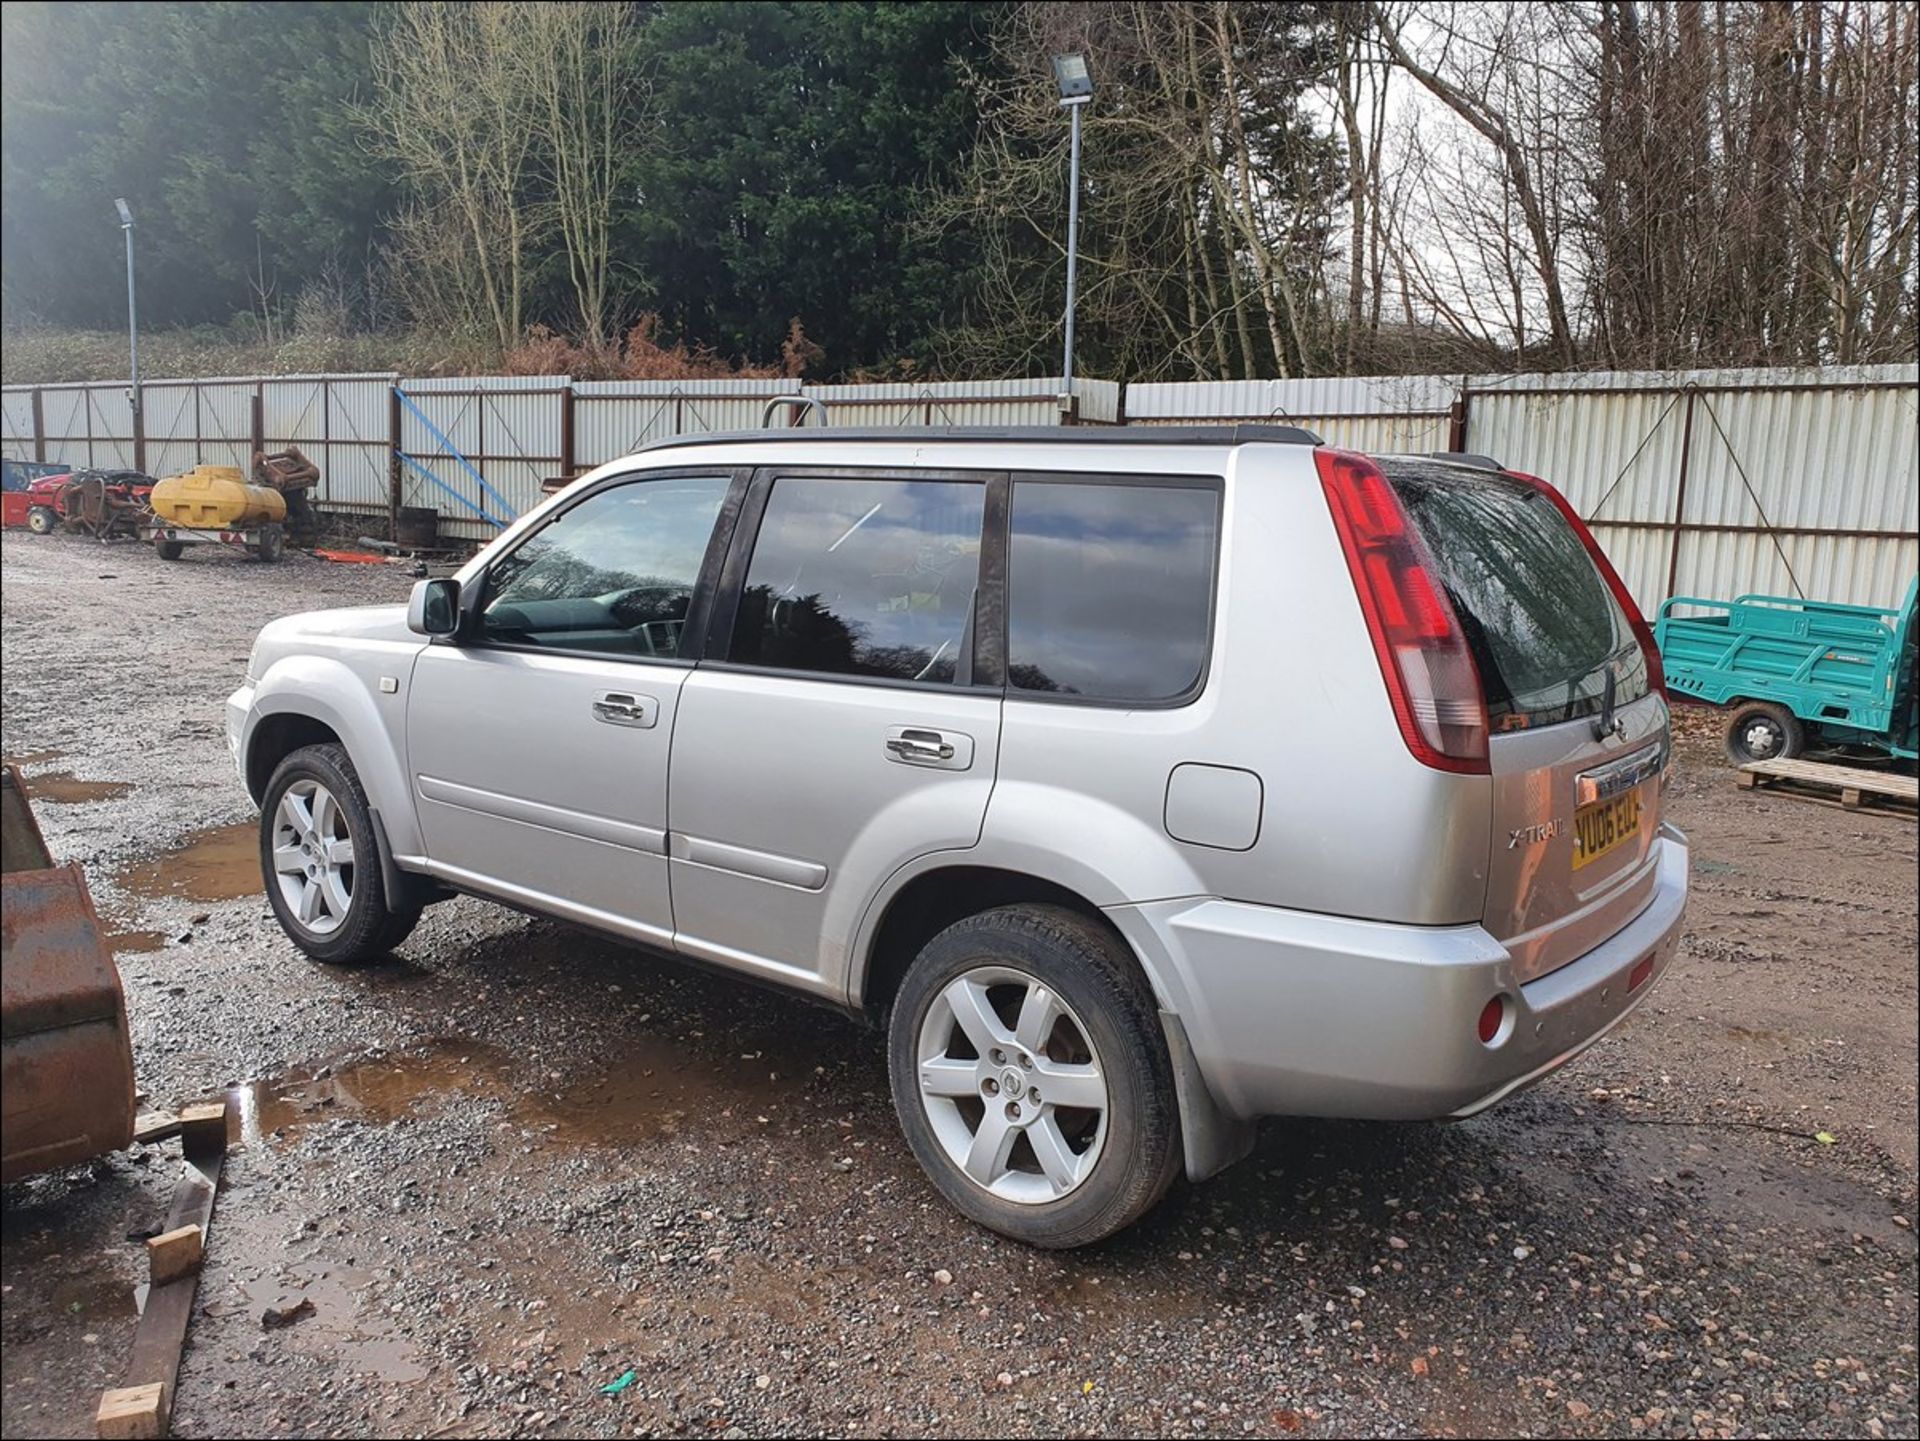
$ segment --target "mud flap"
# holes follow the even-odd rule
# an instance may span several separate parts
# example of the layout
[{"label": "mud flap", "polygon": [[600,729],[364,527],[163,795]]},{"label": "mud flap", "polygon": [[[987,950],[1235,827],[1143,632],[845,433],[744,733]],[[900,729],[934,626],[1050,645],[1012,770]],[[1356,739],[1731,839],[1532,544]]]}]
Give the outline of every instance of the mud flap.
[{"label": "mud flap", "polygon": [[1159,1012],[1174,1074],[1180,1116],[1186,1175],[1191,1182],[1203,1181],[1245,1157],[1251,1151],[1256,1135],[1255,1123],[1232,1117],[1218,1106],[1201,1072],[1179,1015],[1163,1009]]}]

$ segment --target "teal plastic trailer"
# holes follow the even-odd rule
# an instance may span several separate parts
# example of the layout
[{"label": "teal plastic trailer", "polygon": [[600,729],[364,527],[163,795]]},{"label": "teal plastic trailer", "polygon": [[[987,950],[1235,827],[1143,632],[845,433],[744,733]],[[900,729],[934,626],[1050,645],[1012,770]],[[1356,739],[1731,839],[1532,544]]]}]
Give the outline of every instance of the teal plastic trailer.
[{"label": "teal plastic trailer", "polygon": [[1915,612],[1920,578],[1914,579],[1899,607],[1885,608],[1747,594],[1730,601],[1678,596],[1662,604],[1654,630],[1671,691],[1731,709],[1725,737],[1728,755],[1736,764],[1797,756],[1812,740],[1827,746],[1864,745],[1912,760],[1920,737],[1920,697],[1916,697]]}]

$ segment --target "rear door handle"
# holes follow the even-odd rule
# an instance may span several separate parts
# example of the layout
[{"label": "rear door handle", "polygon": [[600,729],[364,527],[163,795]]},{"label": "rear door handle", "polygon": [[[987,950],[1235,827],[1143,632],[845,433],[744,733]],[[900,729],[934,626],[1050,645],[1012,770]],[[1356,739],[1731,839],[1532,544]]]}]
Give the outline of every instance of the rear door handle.
[{"label": "rear door handle", "polygon": [[658,704],[652,697],[631,693],[607,692],[599,695],[592,703],[592,711],[596,719],[609,724],[638,728],[652,728],[656,723],[658,715]]},{"label": "rear door handle", "polygon": [[890,728],[884,745],[890,759],[902,764],[961,770],[969,769],[972,760],[973,742],[970,736],[956,732],[945,732],[926,727],[907,726]]}]

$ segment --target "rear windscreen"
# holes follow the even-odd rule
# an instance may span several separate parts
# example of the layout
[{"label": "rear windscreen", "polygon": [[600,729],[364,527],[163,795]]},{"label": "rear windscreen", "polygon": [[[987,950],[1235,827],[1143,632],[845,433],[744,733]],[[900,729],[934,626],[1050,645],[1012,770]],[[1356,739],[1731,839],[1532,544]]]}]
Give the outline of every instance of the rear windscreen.
[{"label": "rear windscreen", "polygon": [[1550,498],[1529,484],[1499,473],[1419,460],[1382,460],[1382,468],[1430,550],[1479,668],[1494,732],[1560,722],[1600,712],[1611,672],[1616,705],[1624,705],[1647,693],[1645,659],[1625,617],[1580,539]]}]

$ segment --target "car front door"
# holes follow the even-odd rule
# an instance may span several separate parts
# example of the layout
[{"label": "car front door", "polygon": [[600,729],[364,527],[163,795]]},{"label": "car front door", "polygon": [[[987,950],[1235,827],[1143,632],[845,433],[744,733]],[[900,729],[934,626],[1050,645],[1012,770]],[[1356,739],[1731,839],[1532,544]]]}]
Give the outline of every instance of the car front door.
[{"label": "car front door", "polygon": [[706,657],[681,690],[671,769],[671,882],[680,950],[838,999],[845,987],[845,939],[880,880],[917,855],[976,845],[995,773],[1002,692],[990,646],[975,647],[977,598],[993,591],[980,577],[989,490],[1004,512],[1004,482],[975,473],[809,471],[762,472],[748,495],[715,606]]},{"label": "car front door", "polygon": [[408,766],[431,872],[451,882],[665,946],[674,929],[667,877],[667,761],[677,706],[745,479],[712,472],[625,478],[590,490],[487,567],[458,634],[428,646],[414,668],[408,707]]}]

